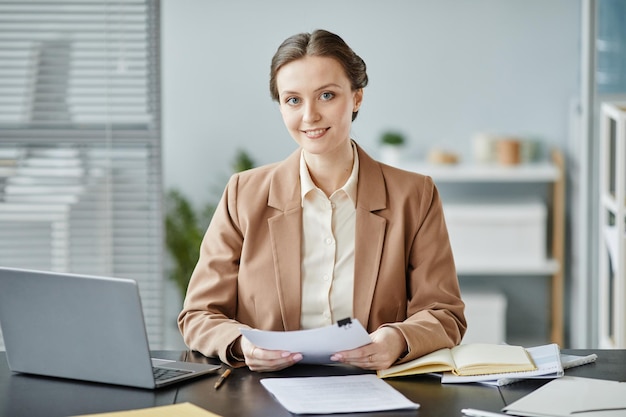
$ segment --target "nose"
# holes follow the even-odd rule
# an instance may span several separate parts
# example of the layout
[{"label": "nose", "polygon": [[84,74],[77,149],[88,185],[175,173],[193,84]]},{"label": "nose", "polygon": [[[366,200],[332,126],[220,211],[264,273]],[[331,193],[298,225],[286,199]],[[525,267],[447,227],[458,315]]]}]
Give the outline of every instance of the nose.
[{"label": "nose", "polygon": [[316,104],[315,102],[307,102],[303,107],[303,121],[309,123],[318,121],[321,117]]}]

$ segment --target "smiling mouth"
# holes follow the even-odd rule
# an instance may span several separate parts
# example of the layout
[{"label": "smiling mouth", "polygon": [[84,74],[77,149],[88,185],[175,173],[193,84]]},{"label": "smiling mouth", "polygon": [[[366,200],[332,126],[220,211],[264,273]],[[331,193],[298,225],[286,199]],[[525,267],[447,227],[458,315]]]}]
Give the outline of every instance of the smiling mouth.
[{"label": "smiling mouth", "polygon": [[311,130],[307,130],[303,131],[305,135],[309,138],[316,138],[320,137],[325,134],[325,132],[330,128],[321,128],[319,129]]}]

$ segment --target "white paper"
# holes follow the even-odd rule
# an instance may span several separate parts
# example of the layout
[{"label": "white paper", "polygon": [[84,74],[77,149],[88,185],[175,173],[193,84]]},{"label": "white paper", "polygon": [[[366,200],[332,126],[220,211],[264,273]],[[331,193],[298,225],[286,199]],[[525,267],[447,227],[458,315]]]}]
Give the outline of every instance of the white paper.
[{"label": "white paper", "polygon": [[555,378],[562,377],[564,373],[560,357],[560,350],[557,344],[547,344],[526,349],[538,369],[531,371],[512,372],[500,374],[494,374],[471,376],[457,376],[450,372],[443,373],[441,383],[459,383],[480,382],[486,384],[498,386],[506,385],[521,379],[534,378]]},{"label": "white paper", "polygon": [[289,411],[296,414],[320,414],[366,412],[407,409],[418,409],[420,405],[409,400],[399,392],[372,373],[361,375],[293,378],[267,378],[260,381],[263,386]]},{"label": "white paper", "polygon": [[561,353],[561,362],[564,370],[594,362],[598,359],[596,354],[591,354],[583,356],[576,355],[566,354]]},{"label": "white paper", "polygon": [[626,383],[597,379],[565,376],[554,380],[507,406],[502,410],[510,414],[522,416],[547,417],[571,417],[575,416],[586,417],[622,417],[626,415]]},{"label": "white paper", "polygon": [[357,348],[372,343],[369,335],[357,319],[351,319],[351,324],[340,325],[336,324],[320,328],[296,331],[265,331],[254,329],[240,329],[242,335],[259,348],[274,350],[281,350],[303,354],[301,363],[330,364],[335,362],[330,361],[330,356],[337,352]]}]

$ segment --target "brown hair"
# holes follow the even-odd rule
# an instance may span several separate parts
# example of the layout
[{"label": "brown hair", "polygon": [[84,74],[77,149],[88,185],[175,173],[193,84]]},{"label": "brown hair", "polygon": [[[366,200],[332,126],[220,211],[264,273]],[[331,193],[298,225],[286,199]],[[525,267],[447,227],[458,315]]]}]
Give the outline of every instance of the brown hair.
[{"label": "brown hair", "polygon": [[[300,33],[287,38],[278,48],[271,61],[270,80],[270,92],[273,100],[278,101],[279,97],[276,82],[277,73],[281,67],[295,60],[308,56],[330,57],[338,61],[342,66],[347,76],[350,80],[353,91],[363,88],[368,84],[368,79],[365,62],[336,34],[323,30],[316,30],[311,33]],[[356,118],[358,111],[352,114],[352,121]]]}]

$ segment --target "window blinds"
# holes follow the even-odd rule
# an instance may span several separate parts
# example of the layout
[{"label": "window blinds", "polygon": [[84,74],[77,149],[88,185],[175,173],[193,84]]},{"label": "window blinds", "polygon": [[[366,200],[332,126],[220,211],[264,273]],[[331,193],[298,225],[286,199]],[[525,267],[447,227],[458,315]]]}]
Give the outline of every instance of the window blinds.
[{"label": "window blinds", "polygon": [[162,343],[162,214],[159,46],[159,2],[149,0],[94,1],[0,0],[0,265],[7,266],[133,278],[139,283],[151,348],[159,348]]}]

